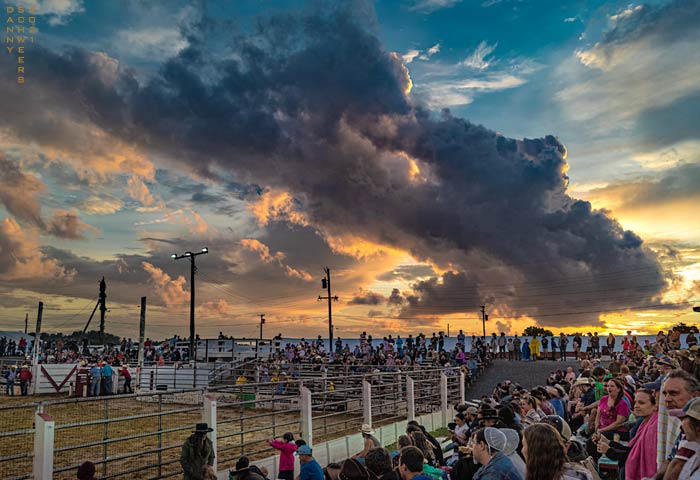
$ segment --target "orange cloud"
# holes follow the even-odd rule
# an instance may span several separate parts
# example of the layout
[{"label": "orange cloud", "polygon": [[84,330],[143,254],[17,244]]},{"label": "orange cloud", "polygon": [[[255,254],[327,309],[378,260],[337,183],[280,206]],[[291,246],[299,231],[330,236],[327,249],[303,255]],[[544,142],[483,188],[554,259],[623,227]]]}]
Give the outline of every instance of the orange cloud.
[{"label": "orange cloud", "polygon": [[182,276],[178,276],[176,279],[172,279],[169,275],[159,268],[147,262],[142,262],[142,266],[146,272],[150,275],[151,282],[156,289],[156,293],[166,305],[170,305],[187,302],[189,299],[189,292],[185,290],[186,279]]},{"label": "orange cloud", "polygon": [[40,278],[45,279],[60,279],[70,281],[77,273],[73,270],[68,270],[59,264],[57,260],[48,257],[41,252],[40,246],[36,240],[38,236],[38,230],[34,228],[27,229],[22,227],[13,218],[4,218],[0,224],[0,267],[0,272],[5,280],[23,280]]},{"label": "orange cloud", "polygon": [[279,251],[271,254],[268,246],[255,239],[242,239],[240,242],[244,248],[253,252],[257,253],[260,259],[263,263],[270,264],[275,263],[284,269],[286,275],[290,277],[298,278],[305,281],[310,281],[314,278],[309,273],[302,270],[295,269],[283,262],[286,256],[284,253]]},{"label": "orange cloud", "polygon": [[126,191],[133,199],[138,201],[144,205],[149,206],[153,204],[155,200],[149,189],[142,179],[138,177],[130,177],[127,183],[127,187]]},{"label": "orange cloud", "polygon": [[193,217],[195,222],[193,226],[189,229],[190,233],[198,234],[202,234],[207,233],[209,229],[208,225],[201,215],[193,210],[189,211]]},{"label": "orange cloud", "polygon": [[265,190],[258,200],[248,205],[249,210],[261,225],[265,225],[271,221],[280,219],[284,219],[296,224],[305,226],[309,224],[308,220],[303,213],[298,210],[290,193],[285,191],[281,191]]}]

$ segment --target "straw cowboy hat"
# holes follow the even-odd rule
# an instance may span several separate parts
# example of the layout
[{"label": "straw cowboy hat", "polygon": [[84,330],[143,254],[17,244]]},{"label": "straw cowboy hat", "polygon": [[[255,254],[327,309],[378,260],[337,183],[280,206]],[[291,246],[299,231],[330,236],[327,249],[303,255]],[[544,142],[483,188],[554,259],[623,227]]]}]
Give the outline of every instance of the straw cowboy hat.
[{"label": "straw cowboy hat", "polygon": [[375,432],[369,424],[362,424],[361,428],[360,430],[362,434],[371,435],[373,435]]}]

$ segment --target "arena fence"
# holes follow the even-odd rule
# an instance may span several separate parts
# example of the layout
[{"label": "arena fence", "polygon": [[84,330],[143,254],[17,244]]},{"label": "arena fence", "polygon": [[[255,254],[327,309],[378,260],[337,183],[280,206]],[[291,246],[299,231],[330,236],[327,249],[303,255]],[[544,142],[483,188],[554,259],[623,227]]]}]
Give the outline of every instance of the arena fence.
[{"label": "arena fence", "polygon": [[448,407],[464,400],[465,376],[456,369],[419,368],[411,371],[378,371],[346,375],[293,378],[274,377],[268,381],[175,391],[151,391],[125,395],[55,400],[0,407],[0,479],[51,478],[59,480],[73,478],[79,465],[88,459],[96,464],[98,479],[135,479],[154,480],[182,475],[179,462],[181,446],[197,422],[206,422],[215,429],[210,435],[215,447],[218,470],[231,469],[239,457],[244,454],[254,460],[263,460],[273,452],[265,440],[289,432],[313,445],[328,445],[325,455],[335,458],[342,449],[336,439],[345,438],[345,451],[354,449],[355,436],[363,422],[369,424],[388,439],[401,433],[404,423],[423,415],[436,425],[448,422]]}]

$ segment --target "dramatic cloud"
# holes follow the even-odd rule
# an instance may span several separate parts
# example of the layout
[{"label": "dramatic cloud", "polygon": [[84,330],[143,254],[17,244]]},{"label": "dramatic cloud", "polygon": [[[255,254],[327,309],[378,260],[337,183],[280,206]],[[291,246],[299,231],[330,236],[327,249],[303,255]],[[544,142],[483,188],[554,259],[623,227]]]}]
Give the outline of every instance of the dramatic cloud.
[{"label": "dramatic cloud", "polygon": [[[251,209],[264,225],[274,220],[314,229],[330,243],[347,238],[408,253],[419,262],[429,262],[447,273],[415,283],[401,314],[406,317],[472,311],[482,303],[497,305],[503,314],[547,318],[554,314],[556,322],[596,321],[595,312],[582,317],[583,309],[624,309],[657,301],[665,282],[658,260],[635,233],[623,229],[613,218],[568,194],[566,150],[556,137],[513,140],[444,112],[436,116],[407,97],[412,83],[399,55],[385,51],[365,21],[345,5],[308,16],[284,15],[260,20],[260,31],[230,43],[236,54],[220,61],[207,54],[206,34],[191,31],[188,47],[167,62],[153,79],[140,85],[128,70],[109,70],[94,61],[94,54],[76,50],[60,55],[38,47],[34,53],[36,73],[22,96],[28,112],[39,111],[38,98],[47,112],[68,104],[83,105],[82,120],[130,145],[134,152],[151,152],[218,182],[221,171],[232,172],[243,183],[264,187]],[[163,299],[176,300],[184,296],[183,284],[146,261],[143,265]],[[246,245],[270,266],[283,265],[280,250],[250,240]],[[640,272],[653,287],[640,286]],[[475,80],[470,88],[486,88]]]},{"label": "dramatic cloud", "polygon": [[189,300],[189,292],[185,289],[186,279],[182,276],[178,276],[175,280],[161,269],[147,262],[142,262],[143,269],[149,274],[151,283],[155,289],[155,293],[165,305],[175,305],[184,303]]},{"label": "dramatic cloud", "polygon": [[377,280],[389,282],[397,280],[412,281],[419,277],[430,277],[435,275],[436,273],[432,267],[428,265],[400,265],[392,270],[377,276]]},{"label": "dramatic cloud", "polygon": [[698,139],[698,131],[688,131],[695,124],[697,100],[700,90],[697,80],[700,76],[700,64],[697,53],[700,49],[700,32],[696,20],[700,14],[700,0],[675,0],[659,6],[638,5],[626,8],[610,16],[611,27],[594,46],[576,52],[576,58],[569,59],[555,73],[565,83],[555,96],[572,120],[580,122],[602,134],[620,130],[637,133],[645,147],[670,145],[673,141],[690,137]]},{"label": "dramatic cloud", "polygon": [[39,247],[36,237],[36,229],[28,230],[23,229],[13,218],[4,218],[0,223],[0,276],[4,282],[12,282],[35,279],[40,280],[47,285],[49,281],[54,280],[70,281],[75,272],[64,267],[56,260],[46,256]]}]

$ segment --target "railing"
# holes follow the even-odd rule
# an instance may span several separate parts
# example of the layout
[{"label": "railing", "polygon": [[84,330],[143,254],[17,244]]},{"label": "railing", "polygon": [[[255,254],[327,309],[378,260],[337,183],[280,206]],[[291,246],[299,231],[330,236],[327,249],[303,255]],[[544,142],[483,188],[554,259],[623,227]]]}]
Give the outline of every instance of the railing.
[{"label": "railing", "polygon": [[211,389],[208,394],[217,399],[217,458],[219,469],[233,467],[240,456],[245,455],[253,458],[263,456],[271,452],[271,447],[266,443],[267,439],[281,436],[284,432],[292,432],[297,439],[301,433],[301,414],[299,396],[301,381],[285,381],[281,382],[251,383],[240,385],[229,385]]},{"label": "railing", "polygon": [[0,478],[16,480],[32,478],[32,467],[34,447],[34,416],[37,409],[37,403],[24,403],[26,404],[0,406],[0,473]]},{"label": "railing", "polygon": [[43,413],[50,415],[55,422],[53,479],[73,479],[77,469],[86,459],[96,464],[98,478],[104,479],[119,478],[147,479],[164,478],[181,474],[179,455],[182,444],[202,417],[201,390],[179,392],[126,395],[115,397],[101,397],[42,402]]},{"label": "railing", "polygon": [[463,392],[458,368],[417,368],[411,371],[387,371],[331,376],[326,375],[272,382],[268,381],[175,391],[155,391],[136,394],[39,402],[0,407],[0,480],[32,478],[34,439],[39,433],[39,423],[34,427],[35,414],[42,413],[53,422],[53,479],[72,479],[81,462],[89,460],[97,465],[97,479],[159,479],[181,475],[179,460],[180,449],[196,423],[204,421],[215,427],[216,456],[219,469],[232,468],[240,456],[245,454],[254,460],[267,457],[275,453],[264,440],[290,432],[314,444],[358,432],[361,423],[370,423],[375,427],[399,422],[421,414],[443,411],[442,419],[447,418],[449,405],[458,403]]}]

